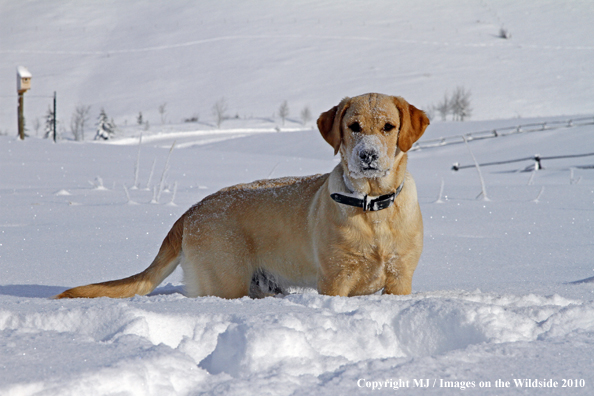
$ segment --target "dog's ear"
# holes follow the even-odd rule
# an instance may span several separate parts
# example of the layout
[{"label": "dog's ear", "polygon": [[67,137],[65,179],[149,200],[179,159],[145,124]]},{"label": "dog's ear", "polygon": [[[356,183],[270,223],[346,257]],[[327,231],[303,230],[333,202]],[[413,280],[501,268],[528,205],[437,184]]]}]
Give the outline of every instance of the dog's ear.
[{"label": "dog's ear", "polygon": [[400,97],[394,97],[394,102],[400,113],[400,131],[398,141],[398,147],[405,152],[409,150],[412,146],[423,134],[425,130],[430,123],[429,119],[424,111],[418,109],[414,106],[410,104]]},{"label": "dog's ear", "polygon": [[349,98],[344,98],[337,107],[336,106],[320,115],[317,121],[318,129],[323,137],[334,149],[335,156],[339,151],[342,140],[341,120],[344,113],[348,107]]}]

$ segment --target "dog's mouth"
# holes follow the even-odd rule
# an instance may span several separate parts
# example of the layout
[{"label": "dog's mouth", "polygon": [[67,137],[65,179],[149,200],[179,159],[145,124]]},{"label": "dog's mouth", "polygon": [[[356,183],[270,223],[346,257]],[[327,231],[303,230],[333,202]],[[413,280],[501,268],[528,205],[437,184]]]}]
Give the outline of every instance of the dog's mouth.
[{"label": "dog's mouth", "polygon": [[349,173],[350,177],[357,179],[366,178],[370,179],[377,178],[382,178],[388,175],[391,169],[381,169],[374,167],[361,167],[357,170],[349,169]]},{"label": "dog's mouth", "polygon": [[349,175],[354,178],[381,178],[386,176],[390,171],[390,167],[386,167],[381,164],[379,160],[369,161],[364,161],[359,158],[351,158],[352,160],[348,162]]}]

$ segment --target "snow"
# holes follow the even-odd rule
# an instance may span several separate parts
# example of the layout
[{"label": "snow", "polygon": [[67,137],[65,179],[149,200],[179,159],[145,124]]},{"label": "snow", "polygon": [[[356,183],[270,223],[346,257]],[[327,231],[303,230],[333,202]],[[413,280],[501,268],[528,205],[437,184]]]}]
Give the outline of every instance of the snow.
[{"label": "snow", "polygon": [[[45,112],[56,90],[59,116],[66,130],[76,105],[90,105],[94,120],[102,107],[119,125],[134,124],[139,111],[153,127],[161,124],[158,107],[167,102],[165,117],[173,123],[197,114],[201,122],[214,123],[210,110],[217,101],[226,97],[230,116],[266,117],[276,112],[285,99],[289,106],[288,126],[306,105],[315,113],[327,110],[343,97],[369,92],[395,92],[422,108],[437,102],[460,85],[472,92],[473,119],[484,119],[583,114],[591,113],[594,85],[590,68],[594,44],[590,21],[594,11],[594,2],[549,2],[538,6],[528,1],[464,2],[420,0],[411,4],[376,1],[372,7],[354,0],[345,5],[330,1],[267,1],[257,6],[238,1],[201,3],[193,5],[107,1],[100,6],[90,3],[74,6],[68,2],[49,3],[38,0],[20,4],[4,0],[0,16],[1,55],[0,74],[0,119],[3,131],[16,132],[16,120],[14,82],[16,65],[26,66],[32,73],[32,89],[25,94],[25,114],[32,132],[32,120]],[[502,25],[513,35],[509,41],[496,37]]]},{"label": "snow", "polygon": [[[480,168],[490,201],[477,200],[482,184],[475,169],[450,170],[453,164],[469,165],[513,159],[591,153],[594,146],[594,124],[585,121],[568,126],[568,120],[593,116],[594,80],[590,66],[594,60],[593,4],[586,2],[432,2],[396,3],[272,2],[147,3],[119,2],[1,2],[0,131],[9,136],[0,136],[0,395],[270,395],[405,394],[591,395],[594,388],[594,156],[542,160],[543,170],[533,171],[533,160]],[[433,121],[420,143],[444,137],[448,144],[409,152],[408,168],[415,179],[425,226],[425,247],[408,296],[327,297],[305,288],[284,297],[230,300],[184,297],[179,269],[149,296],[120,300],[50,300],[68,287],[133,275],[147,267],[174,221],[195,202],[226,186],[260,179],[328,173],[339,161],[311,123],[302,125],[289,114],[285,127],[274,113],[285,99],[294,115],[307,105],[315,116],[337,104],[344,96],[373,91],[401,95],[423,109],[459,85],[471,90],[473,111],[471,122]],[[113,140],[78,142],[68,134],[69,116],[77,104],[92,105],[93,123],[102,106],[119,127]],[[15,67],[24,65],[32,72],[32,89],[24,95],[30,139],[16,139]],[[54,90],[58,91],[58,113],[63,139],[56,143],[36,137],[32,121],[45,113]],[[468,149],[456,136],[542,122],[556,127],[468,142]],[[230,118],[217,130],[211,106],[224,95],[230,105]],[[161,125],[157,107],[167,101],[167,121]],[[502,25],[513,35],[508,41],[495,37]],[[201,116],[199,123],[178,123],[196,112]],[[140,110],[151,128],[134,124]],[[537,385],[558,387],[525,387],[526,378]]]}]

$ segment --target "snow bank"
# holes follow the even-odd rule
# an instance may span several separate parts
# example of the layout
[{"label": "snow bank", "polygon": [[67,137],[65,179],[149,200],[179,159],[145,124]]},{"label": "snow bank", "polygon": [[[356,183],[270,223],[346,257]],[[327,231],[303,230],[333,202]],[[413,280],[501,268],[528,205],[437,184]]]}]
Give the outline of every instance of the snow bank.
[{"label": "snow bank", "polygon": [[[115,391],[133,395],[184,394],[191,389],[215,390],[231,378],[245,385],[247,395],[254,378],[275,377],[275,381],[287,383],[270,394],[290,394],[303,379],[339,374],[364,362],[401,361],[404,367],[422,357],[457,359],[460,351],[470,351],[481,359],[494,358],[507,344],[558,342],[566,336],[594,332],[594,302],[585,303],[557,296],[503,295],[477,292],[452,291],[418,293],[408,296],[373,296],[350,298],[331,297],[308,293],[258,300],[245,299],[230,301],[213,298],[189,299],[177,294],[134,298],[123,302],[109,299],[68,301],[29,300],[25,306],[20,299],[3,296],[0,312],[0,331],[2,335],[3,377],[11,383],[0,386],[0,394],[19,395],[109,394]],[[401,376],[397,365],[392,376],[412,380],[409,374]],[[23,365],[23,359],[31,365],[25,372],[14,368]],[[467,377],[475,379],[470,365]],[[356,379],[351,379],[352,390],[357,388]]]}]

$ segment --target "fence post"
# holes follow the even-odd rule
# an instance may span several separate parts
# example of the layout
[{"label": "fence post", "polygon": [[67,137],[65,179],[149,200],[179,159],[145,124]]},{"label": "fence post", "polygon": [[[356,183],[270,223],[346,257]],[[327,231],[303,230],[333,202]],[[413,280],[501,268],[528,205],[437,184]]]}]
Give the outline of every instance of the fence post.
[{"label": "fence post", "polygon": [[25,137],[25,133],[24,129],[25,127],[24,110],[24,93],[31,88],[31,74],[24,66],[18,66],[17,69],[17,81],[18,103],[18,128],[19,138],[23,141]]},{"label": "fence post", "polygon": [[23,108],[24,102],[23,92],[19,92],[18,95],[18,133],[20,140],[24,140],[25,136],[24,129],[24,112]]},{"label": "fence post", "polygon": [[539,154],[537,154],[534,156],[535,164],[535,171],[538,170],[543,169],[541,163],[541,159]]},{"label": "fence post", "polygon": [[56,93],[54,90],[53,105],[53,115],[54,113],[53,120],[53,138],[55,144],[56,142],[56,121],[57,117],[56,108]]}]

